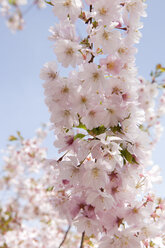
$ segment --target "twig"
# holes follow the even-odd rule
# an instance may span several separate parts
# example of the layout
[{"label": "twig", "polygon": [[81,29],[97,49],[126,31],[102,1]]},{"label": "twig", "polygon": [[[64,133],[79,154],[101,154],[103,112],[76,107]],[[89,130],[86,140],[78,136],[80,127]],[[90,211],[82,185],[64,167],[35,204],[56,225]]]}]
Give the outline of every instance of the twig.
[{"label": "twig", "polygon": [[64,237],[58,248],[61,248],[65,241],[67,237],[68,233],[70,230],[71,227],[70,224],[66,232],[65,233]]},{"label": "twig", "polygon": [[87,158],[91,151],[90,151],[86,157],[81,161],[79,165],[76,166],[79,167],[84,163],[84,162]]},{"label": "twig", "polygon": [[85,24],[88,24],[89,22],[92,23],[92,17],[88,18],[85,22]]},{"label": "twig", "polygon": [[[95,57],[92,53],[91,55],[91,59],[87,62],[89,63],[93,63],[93,61]],[[93,45],[92,43],[91,45]]]},{"label": "twig", "polygon": [[69,151],[68,151],[60,157],[57,161],[57,163],[61,162],[64,157]]},{"label": "twig", "polygon": [[[88,24],[90,22],[91,25],[92,23],[92,17],[88,18],[85,22],[85,24]],[[92,5],[90,5],[90,12],[92,12]]]},{"label": "twig", "polygon": [[82,234],[80,246],[80,248],[83,248],[83,246],[85,235],[85,230]]},{"label": "twig", "polygon": [[126,27],[116,27],[116,29],[123,30],[123,31],[127,31],[129,29]]},{"label": "twig", "polygon": [[[95,57],[92,52],[91,56],[92,54],[90,61],[89,59],[88,63],[93,63],[93,61]],[[93,47],[93,43],[91,43],[90,48],[92,51]],[[93,8],[91,4],[90,6],[90,12],[92,12],[92,8]],[[89,20],[92,25],[92,18],[89,19]]]},{"label": "twig", "polygon": [[92,12],[92,5],[90,5],[90,12]]}]

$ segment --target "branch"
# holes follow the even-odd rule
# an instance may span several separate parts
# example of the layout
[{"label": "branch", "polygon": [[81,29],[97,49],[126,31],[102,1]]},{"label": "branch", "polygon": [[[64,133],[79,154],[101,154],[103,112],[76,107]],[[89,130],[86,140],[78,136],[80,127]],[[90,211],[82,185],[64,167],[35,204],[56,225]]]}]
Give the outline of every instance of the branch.
[{"label": "branch", "polygon": [[68,151],[60,157],[57,161],[57,163],[61,162],[62,161],[64,157],[69,151]]},{"label": "branch", "polygon": [[[90,22],[91,25],[92,23],[92,17],[88,18],[85,22],[85,24],[88,24]],[[92,12],[92,8],[93,8],[91,4],[90,6],[90,10],[89,8],[90,12]]]},{"label": "branch", "polygon": [[126,27],[116,27],[116,29],[123,30],[123,31],[127,31],[129,29]]},{"label": "branch", "polygon": [[93,8],[91,4],[90,6],[90,12],[92,12],[92,8]]},{"label": "branch", "polygon": [[[93,61],[95,57],[92,52],[91,57],[91,59],[87,62],[89,63],[93,63]],[[92,43],[91,46],[93,45]]]},{"label": "branch", "polygon": [[[90,54],[92,55],[91,59],[87,62],[89,63],[93,63],[93,61],[95,57],[93,54],[94,53]],[[90,48],[92,51],[93,47],[93,43],[91,43]],[[93,8],[91,4],[90,6],[90,12],[92,12],[92,8]],[[89,20],[92,25],[92,19],[93,18],[89,19]]]},{"label": "branch", "polygon": [[70,230],[71,227],[70,224],[66,232],[65,233],[64,237],[58,248],[61,248],[65,241]]},{"label": "branch", "polygon": [[81,248],[85,247],[83,246],[85,235],[85,230],[82,234],[80,247]]},{"label": "branch", "polygon": [[91,17],[85,21],[85,24],[88,24],[89,22],[92,23],[92,17]]},{"label": "branch", "polygon": [[92,152],[90,150],[88,154],[82,161],[81,161],[79,165],[76,166],[79,167],[84,163],[84,161],[87,159],[88,155]]}]

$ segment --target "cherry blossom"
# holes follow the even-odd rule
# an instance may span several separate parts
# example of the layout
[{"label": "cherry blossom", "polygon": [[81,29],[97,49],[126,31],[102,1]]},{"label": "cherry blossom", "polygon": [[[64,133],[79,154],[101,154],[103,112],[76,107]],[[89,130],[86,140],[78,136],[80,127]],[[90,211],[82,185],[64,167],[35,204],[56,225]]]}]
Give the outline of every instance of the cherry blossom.
[{"label": "cherry blossom", "polygon": [[[4,160],[6,165],[0,184],[3,191],[10,189],[14,196],[6,202],[0,211],[0,219],[2,223],[0,246],[5,247],[20,247],[46,247],[78,247],[83,248],[94,247],[105,248],[114,247],[137,248],[164,247],[165,211],[165,201],[155,195],[153,187],[155,183],[160,183],[162,179],[159,167],[152,161],[152,150],[160,137],[162,130],[160,119],[164,112],[165,100],[164,85],[158,82],[157,77],[165,70],[159,63],[151,74],[152,78],[148,81],[138,75],[135,60],[136,49],[135,44],[139,42],[141,35],[140,31],[142,27],[141,18],[146,16],[146,5],[143,0],[53,0],[48,4],[53,5],[53,13],[59,19],[59,23],[51,26],[49,39],[53,42],[54,51],[57,61],[47,62],[41,71],[40,76],[44,81],[45,102],[50,112],[51,127],[54,131],[55,139],[54,144],[60,154],[58,158],[46,159],[46,149],[40,147],[45,134],[40,130],[34,139],[24,140],[19,132],[17,137],[11,135],[10,140],[20,139],[21,148],[9,146],[8,150],[9,154]],[[11,24],[13,29],[22,28],[22,16],[18,15]],[[40,229],[34,228],[23,223],[27,221],[30,225],[31,220],[40,224]],[[58,67],[58,63],[68,69],[68,75],[64,77],[62,71]],[[3,12],[7,14],[9,5],[2,1]],[[82,34],[78,36],[77,27],[81,20]],[[68,223],[68,229],[62,227]],[[27,233],[33,242],[27,239]],[[14,200],[20,196],[20,201]],[[20,1],[20,5],[26,3]],[[13,236],[17,237],[14,241]],[[72,229],[72,225],[76,230]]]},{"label": "cherry blossom", "polygon": [[[39,8],[43,8],[46,6],[44,1],[42,0],[35,0],[31,3],[30,3],[26,0],[13,0],[9,1],[5,0],[1,0],[0,3],[0,12],[5,19],[7,20],[6,23],[9,29],[13,32],[15,32],[24,28],[24,14],[28,12],[30,9],[29,5],[30,6],[36,5]],[[26,6],[27,4],[27,8]]]},{"label": "cherry blossom", "polygon": [[[160,135],[161,129],[159,119],[164,112],[164,92],[160,97],[157,82],[151,82],[139,77],[137,71],[135,63],[135,54],[137,50],[133,45],[139,41],[141,35],[139,29],[143,26],[140,22],[140,17],[145,15],[146,4],[140,0],[131,1],[125,0],[97,1],[85,1],[89,5],[89,12],[83,2],[69,1],[63,13],[61,6],[67,2],[57,3],[58,7],[54,13],[60,19],[60,23],[50,30],[52,34],[51,39],[55,44],[55,51],[58,62],[65,67],[73,66],[66,78],[61,77],[59,72],[57,81],[53,83],[46,79],[44,85],[47,105],[51,113],[51,120],[57,139],[54,144],[63,154],[59,159],[46,163],[47,172],[52,165],[50,181],[50,185],[53,186],[51,202],[63,218],[65,218],[76,227],[78,231],[82,233],[81,248],[84,242],[84,237],[94,237],[98,242],[99,248],[118,247],[152,247],[152,244],[156,246],[157,239],[163,240],[164,216],[164,207],[160,208],[159,199],[153,192],[153,184],[161,181],[159,166],[155,166],[152,160],[152,150]],[[75,25],[76,19],[80,18],[86,25],[87,37],[80,38],[75,32]],[[68,89],[65,97],[61,94],[63,85]],[[151,134],[154,127],[157,133],[155,138]],[[156,107],[157,98],[160,98],[160,105]],[[162,69],[161,65],[157,67],[156,72]],[[65,52],[70,48],[72,55]],[[147,166],[153,166],[149,170]],[[77,12],[73,12],[77,7]],[[54,70],[58,70],[55,65]]]}]

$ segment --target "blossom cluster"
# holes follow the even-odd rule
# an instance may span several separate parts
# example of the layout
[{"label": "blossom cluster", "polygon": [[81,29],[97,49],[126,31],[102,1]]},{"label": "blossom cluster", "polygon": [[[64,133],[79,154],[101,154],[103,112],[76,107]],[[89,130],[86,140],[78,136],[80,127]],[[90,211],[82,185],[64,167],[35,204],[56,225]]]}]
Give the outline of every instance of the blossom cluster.
[{"label": "blossom cluster", "polygon": [[[45,161],[47,154],[46,148],[43,147],[43,141],[47,134],[47,130],[39,128],[34,138],[30,139],[23,139],[19,132],[17,137],[15,136],[10,136],[10,141],[16,144],[10,144],[4,152],[4,164],[1,170],[0,183],[0,247],[5,248],[29,248],[27,247],[36,248],[59,248],[63,241],[67,231],[69,231],[65,242],[63,246],[65,248],[69,248],[76,247],[79,242],[80,234],[72,230],[72,229],[65,220],[61,220],[49,201],[48,200],[51,194],[51,188],[45,186],[48,182],[49,176],[44,171]],[[88,248],[89,239],[86,239],[85,244],[86,244],[85,248]]]},{"label": "blossom cluster", "polygon": [[[44,8],[45,6],[45,2],[42,0],[34,0],[33,3],[30,4],[27,0],[0,0],[0,13],[6,20],[7,18],[7,25],[9,29],[13,32],[17,31],[18,30],[22,30],[24,27],[24,14],[26,14],[30,9],[33,5],[35,5],[39,8]],[[25,6],[27,6],[27,9],[25,9]]]},{"label": "blossom cluster", "polygon": [[[56,139],[54,143],[56,148],[64,154],[57,160],[47,161],[46,166],[49,177],[49,185],[53,191],[49,201],[57,209],[61,217],[67,219],[69,223],[75,226],[82,236],[93,237],[98,240],[99,248],[112,248],[121,247],[134,248],[165,247],[163,243],[165,224],[165,202],[153,193],[153,184],[161,181],[159,166],[153,164],[152,157],[153,146],[160,136],[161,128],[159,119],[164,112],[164,92],[160,99],[160,107],[155,105],[158,93],[158,85],[154,82],[150,82],[138,77],[135,62],[135,55],[137,51],[135,44],[139,42],[141,35],[139,30],[142,26],[140,18],[146,16],[145,10],[146,6],[143,0],[52,0],[53,11],[59,22],[49,29],[51,33],[50,40],[54,41],[54,50],[58,63],[67,68],[66,72],[67,76],[61,76],[56,62],[47,62],[41,72],[40,76],[45,81],[44,85],[46,100],[51,116],[52,127],[55,133]],[[156,136],[152,137],[149,127],[155,127]],[[78,35],[78,27],[81,27],[81,36]]]}]

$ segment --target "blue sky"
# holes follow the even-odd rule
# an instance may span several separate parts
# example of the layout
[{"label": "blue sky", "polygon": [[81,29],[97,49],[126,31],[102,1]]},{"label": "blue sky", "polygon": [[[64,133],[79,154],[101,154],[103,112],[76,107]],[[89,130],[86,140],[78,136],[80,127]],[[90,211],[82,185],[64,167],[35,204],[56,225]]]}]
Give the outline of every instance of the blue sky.
[{"label": "blue sky", "polygon": [[[52,7],[48,6],[46,9],[40,10],[33,8],[30,12],[26,14],[25,21],[26,23],[24,31],[13,34],[8,30],[2,17],[0,17],[0,90],[0,111],[1,115],[0,134],[0,149],[6,146],[9,135],[14,134],[19,130],[25,138],[34,136],[34,130],[44,123],[48,122],[49,118],[49,114],[47,108],[44,103],[44,98],[42,84],[43,83],[39,78],[40,70],[45,62],[56,59],[53,51],[52,44],[47,38],[49,35],[48,28],[55,24],[55,18],[52,12]],[[157,63],[162,63],[165,67],[165,27],[164,29],[165,17],[164,13],[165,7],[165,0],[147,0],[148,6],[147,11],[148,17],[142,20],[144,24],[144,27],[142,31],[143,36],[139,45],[138,46],[139,51],[136,57],[139,74],[149,79],[150,70],[154,68]],[[158,192],[162,195],[164,195],[165,183],[165,164],[164,160],[165,142],[165,131],[153,155],[155,163],[159,164],[162,169],[162,174],[164,178],[164,183],[158,187]],[[53,135],[50,135],[46,142],[49,149],[49,153],[52,157],[56,157],[56,151],[53,145]],[[162,120],[165,125],[165,118]]]}]

